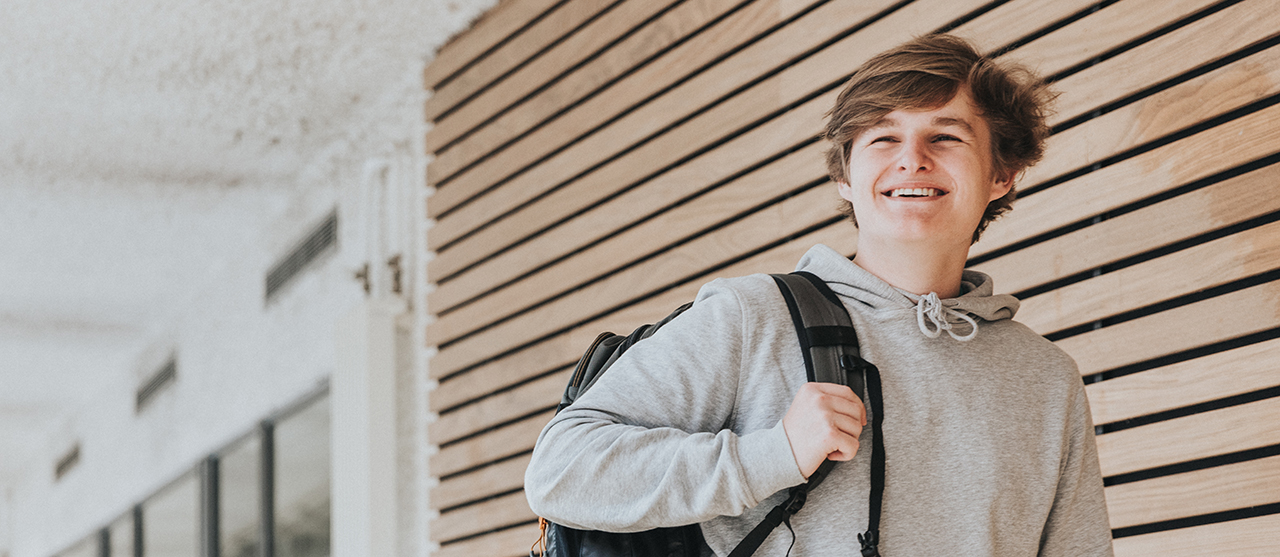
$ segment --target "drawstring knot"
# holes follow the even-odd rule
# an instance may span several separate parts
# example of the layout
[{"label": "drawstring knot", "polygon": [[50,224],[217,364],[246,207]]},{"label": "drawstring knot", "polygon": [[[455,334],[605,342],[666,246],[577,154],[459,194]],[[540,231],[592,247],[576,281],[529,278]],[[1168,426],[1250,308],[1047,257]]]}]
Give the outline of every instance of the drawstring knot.
[{"label": "drawstring knot", "polygon": [[[976,336],[978,329],[977,322],[966,314],[945,306],[935,293],[930,293],[919,297],[916,305],[918,325],[922,333],[929,338],[936,338],[940,336],[941,332],[945,331],[954,339],[958,341],[968,341]],[[957,335],[953,330],[953,325],[948,321],[947,316],[954,316],[968,323],[972,330],[966,335]],[[926,319],[933,324],[932,330],[926,322]]]}]

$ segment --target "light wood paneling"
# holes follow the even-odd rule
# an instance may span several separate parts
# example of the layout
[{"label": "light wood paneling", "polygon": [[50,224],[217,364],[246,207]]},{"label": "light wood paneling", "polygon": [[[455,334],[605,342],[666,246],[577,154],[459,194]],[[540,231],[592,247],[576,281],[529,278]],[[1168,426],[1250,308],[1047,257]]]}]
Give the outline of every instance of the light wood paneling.
[{"label": "light wood paneling", "polygon": [[1218,0],[1126,0],[1112,4],[1010,53],[1005,59],[1030,67],[1041,75],[1050,76],[1105,53],[1118,45],[1135,39],[1216,3]]},{"label": "light wood paneling", "polygon": [[[459,125],[464,131],[543,84],[546,80],[561,73],[624,33],[638,21],[618,12],[630,5],[639,10],[635,15],[648,15],[664,8],[675,0],[662,0],[640,3],[619,3],[615,0],[568,0],[513,40],[436,91],[425,105],[427,119],[436,121],[436,125],[427,136],[427,149],[433,151],[457,135]],[[450,108],[455,110],[443,119],[439,116]]]},{"label": "light wood paneling", "polygon": [[1082,374],[1090,374],[1137,363],[1183,350],[1201,347],[1274,328],[1280,324],[1280,283],[1271,282],[1241,290],[1060,340],[1056,343],[1075,358]]},{"label": "light wood paneling", "polygon": [[[1018,292],[1113,263],[1134,254],[1143,253],[1211,232],[1280,210],[1280,190],[1274,186],[1280,183],[1280,165],[1271,165],[1096,224],[1072,233],[1030,246],[1016,252],[972,267],[994,277],[998,288],[1005,292]],[[1158,228],[1159,234],[1149,233]]]},{"label": "light wood paneling", "polygon": [[805,229],[831,219],[833,188],[824,184],[707,234],[629,268],[604,280],[577,289],[568,295],[469,336],[441,349],[437,357],[444,365],[462,367],[473,364],[487,354],[505,351],[535,340],[546,331],[555,331],[569,327],[619,305],[634,302],[670,285],[699,275],[706,267],[725,263],[724,258],[761,249],[780,238],[802,233]]},{"label": "light wood paneling", "polygon": [[473,433],[484,430],[529,414],[531,410],[542,411],[557,405],[573,368],[569,367],[559,372],[524,383],[513,389],[487,397],[476,403],[443,415],[428,427],[428,440],[433,444],[444,444]]},{"label": "light wood paneling", "polygon": [[1280,386],[1280,340],[1271,340],[1122,377],[1086,385],[1095,423],[1101,425],[1274,387]]},{"label": "light wood paneling", "polygon": [[1148,480],[1108,487],[1106,493],[1112,528],[1121,528],[1280,502],[1280,457],[1269,457]]},{"label": "light wood paneling", "polygon": [[494,461],[529,451],[532,447],[543,426],[548,423],[555,411],[548,411],[490,431],[482,435],[444,447],[440,451],[429,458],[429,469],[434,476],[444,476],[464,471]]},{"label": "light wood paneling", "polygon": [[[665,82],[639,82],[623,75],[632,70],[652,74],[658,66],[687,72],[708,62],[737,44],[763,31],[788,16],[771,3],[752,3],[710,29],[691,37],[687,36],[728,11],[742,5],[742,0],[693,0],[681,4],[658,19],[630,34],[582,67],[554,82],[499,115],[464,138],[457,137],[462,134],[444,129],[445,121],[432,129],[431,134],[441,134],[456,143],[443,150],[435,148],[428,141],[428,149],[437,153],[429,168],[428,183],[438,184],[465,167],[575,104],[617,79],[623,79],[630,86],[641,90],[627,92],[634,95],[657,91],[678,77],[673,75]],[[732,39],[723,35],[726,27],[757,24],[759,28],[736,29],[741,35]],[[663,60],[645,61],[650,57],[685,39],[689,41],[662,55]],[[626,101],[612,94],[612,86],[605,95],[620,104]],[[634,67],[644,61],[642,68]]]},{"label": "light wood paneling", "polygon": [[[789,241],[771,250],[744,260],[734,265],[695,279],[683,285],[594,321],[579,326],[570,331],[486,363],[467,371],[465,380],[450,379],[441,383],[439,388],[431,393],[432,410],[446,409],[479,397],[488,392],[521,382],[531,376],[573,364],[599,332],[604,330],[625,331],[633,329],[639,324],[653,322],[694,297],[700,285],[715,278],[736,276],[759,272],[789,271],[810,246],[822,242],[842,253],[852,254],[857,239],[847,224],[839,223]],[[433,364],[431,374],[438,373]]]},{"label": "light wood paneling", "polygon": [[1171,557],[1274,557],[1280,538],[1276,535],[1280,530],[1280,515],[1269,515],[1122,538],[1115,540],[1114,545],[1116,557],[1141,557],[1148,556]]},{"label": "light wood paneling", "polygon": [[432,507],[438,509],[446,509],[523,487],[523,476],[531,457],[529,453],[480,468],[470,473],[460,475],[443,480],[429,492],[429,500]]},{"label": "light wood paneling", "polygon": [[[1280,115],[1280,106],[1272,106],[1101,169],[1019,200],[1015,211],[994,222],[971,251],[971,256],[978,256],[1130,204],[1264,157],[1280,152],[1280,129],[1273,124]],[[1223,149],[1222,145],[1230,145],[1232,149]]]},{"label": "light wood paneling", "polygon": [[1097,441],[1103,476],[1112,476],[1257,448],[1280,444],[1280,398],[1272,398],[1123,430],[1098,436]]},{"label": "light wood paneling", "polygon": [[454,74],[520,30],[561,0],[504,0],[481,17],[468,32],[459,35],[443,46],[435,58],[424,70],[424,85],[429,89],[435,88],[441,81]]},{"label": "light wood paneling", "polygon": [[1280,33],[1280,12],[1271,0],[1252,0],[1237,4],[1068,77],[1057,83],[1063,92],[1057,103],[1057,123],[1077,116],[1113,100],[1122,98],[1162,81],[1274,36]]},{"label": "light wood paneling", "polygon": [[523,491],[487,500],[442,514],[430,523],[430,529],[433,541],[442,542],[532,521],[536,521],[537,517],[529,508]]},{"label": "light wood paneling", "polygon": [[1026,184],[1035,184],[1087,166],[1127,150],[1260,100],[1280,93],[1280,48],[1272,48],[1175,86],[1050,137],[1045,160],[1028,170],[1022,181]]},{"label": "light wood paneling", "polygon": [[[536,231],[604,198],[645,175],[695,153],[750,123],[800,100],[829,83],[832,77],[847,73],[874,52],[945,24],[978,4],[977,0],[920,0],[901,9],[800,62],[789,64],[781,72],[724,100],[662,135],[662,140],[641,142],[672,120],[671,110],[688,111],[692,106],[681,90],[701,84],[692,80],[564,150],[529,171],[511,179],[440,220],[433,234],[442,243],[432,243],[436,248],[510,210],[519,211],[497,223],[520,222],[515,238]],[[853,13],[869,11],[868,3],[863,1]],[[815,42],[808,32],[802,43]],[[839,21],[859,21],[858,16]],[[609,158],[625,151],[619,158]]]},{"label": "light wood paneling", "polygon": [[[1061,288],[1025,300],[1019,313],[1020,320],[1038,333],[1047,334],[1169,300],[1280,268],[1280,222],[1275,222],[1183,250],[1134,266]],[[1159,227],[1159,222],[1151,222],[1150,227]],[[1152,284],[1159,284],[1161,288],[1151,288]]]},{"label": "light wood paneling", "polygon": [[433,557],[475,557],[480,556],[491,557],[526,557],[529,553],[531,544],[537,540],[539,535],[538,524],[534,523],[493,533],[487,536],[469,539],[465,541],[444,546],[439,551],[432,553]]}]

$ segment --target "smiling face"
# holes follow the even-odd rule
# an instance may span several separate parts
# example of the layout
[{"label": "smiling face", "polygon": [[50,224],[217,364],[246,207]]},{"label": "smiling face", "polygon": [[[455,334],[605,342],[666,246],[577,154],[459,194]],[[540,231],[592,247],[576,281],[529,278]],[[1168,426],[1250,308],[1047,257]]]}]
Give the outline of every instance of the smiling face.
[{"label": "smiling face", "polygon": [[990,134],[987,123],[975,109],[967,88],[962,87],[948,103],[940,107],[922,110],[894,110],[852,140],[848,162],[848,183],[838,184],[840,195],[851,203],[857,218],[861,244],[864,240],[882,243],[921,242],[968,247],[989,203],[1005,195],[1012,185],[1011,176],[997,176],[993,165]]}]

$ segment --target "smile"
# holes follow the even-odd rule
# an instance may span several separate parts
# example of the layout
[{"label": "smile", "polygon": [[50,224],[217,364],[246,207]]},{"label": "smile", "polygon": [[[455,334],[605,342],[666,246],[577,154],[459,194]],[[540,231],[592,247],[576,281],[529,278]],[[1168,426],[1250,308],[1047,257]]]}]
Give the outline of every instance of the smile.
[{"label": "smile", "polygon": [[932,197],[944,195],[944,192],[933,188],[900,188],[887,191],[884,195],[891,197]]}]

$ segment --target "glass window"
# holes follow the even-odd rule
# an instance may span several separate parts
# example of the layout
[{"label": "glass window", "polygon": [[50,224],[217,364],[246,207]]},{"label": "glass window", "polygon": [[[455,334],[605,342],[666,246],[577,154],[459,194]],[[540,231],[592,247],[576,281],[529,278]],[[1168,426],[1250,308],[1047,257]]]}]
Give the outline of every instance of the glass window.
[{"label": "glass window", "polygon": [[134,557],[134,530],[132,516],[132,512],[118,519],[109,526],[110,550],[109,557]]},{"label": "glass window", "polygon": [[276,557],[328,557],[330,553],[330,415],[329,398],[325,396],[276,424],[274,432]]},{"label": "glass window", "polygon": [[261,437],[255,434],[239,442],[220,455],[219,468],[219,513],[220,549],[222,557],[257,557],[260,543],[259,529],[261,501],[260,497],[261,457]]},{"label": "glass window", "polygon": [[189,472],[173,483],[143,503],[143,547],[146,557],[197,557],[199,553],[198,545],[199,531],[199,477],[193,472]]}]

